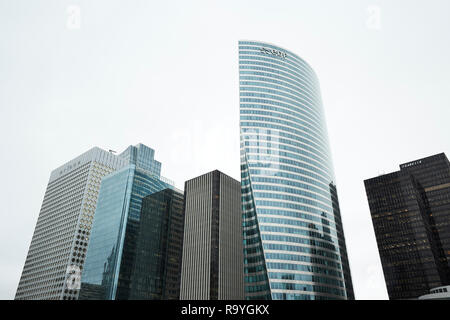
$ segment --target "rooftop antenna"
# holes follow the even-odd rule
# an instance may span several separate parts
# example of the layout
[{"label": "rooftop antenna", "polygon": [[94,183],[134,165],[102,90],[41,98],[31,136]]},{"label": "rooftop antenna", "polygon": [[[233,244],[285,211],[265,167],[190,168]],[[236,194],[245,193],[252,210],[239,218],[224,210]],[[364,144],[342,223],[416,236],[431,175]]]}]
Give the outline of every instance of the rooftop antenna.
[{"label": "rooftop antenna", "polygon": [[113,153],[113,154],[118,152],[115,151],[110,149],[109,150],[108,152]]}]

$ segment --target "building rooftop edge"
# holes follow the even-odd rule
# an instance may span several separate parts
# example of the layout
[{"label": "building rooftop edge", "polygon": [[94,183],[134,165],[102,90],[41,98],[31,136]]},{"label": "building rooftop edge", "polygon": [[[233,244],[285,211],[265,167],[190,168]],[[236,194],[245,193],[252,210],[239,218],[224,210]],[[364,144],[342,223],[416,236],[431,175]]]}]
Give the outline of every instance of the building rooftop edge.
[{"label": "building rooftop edge", "polygon": [[388,177],[388,176],[397,174],[403,170],[416,165],[426,161],[434,159],[443,157],[443,158],[447,159],[447,158],[444,152],[443,152],[429,156],[406,162],[399,165],[399,170],[388,173],[384,173],[379,175],[375,177],[364,179],[364,182],[378,179]]},{"label": "building rooftop edge", "polygon": [[186,182],[199,178],[206,175],[211,174],[215,172],[217,172],[221,175],[225,176],[236,181],[240,183],[240,181],[234,178],[229,175],[228,175],[217,169],[210,171],[203,174],[198,175],[198,176],[188,179],[184,182]]},{"label": "building rooftop edge", "polygon": [[241,41],[242,42],[253,42],[263,44],[265,44],[276,47],[285,51],[294,56],[298,59],[305,63],[311,70],[318,79],[316,72],[309,62],[297,54],[290,50],[284,47],[277,44],[265,41],[254,40],[250,39],[239,39],[238,42],[239,45]]}]

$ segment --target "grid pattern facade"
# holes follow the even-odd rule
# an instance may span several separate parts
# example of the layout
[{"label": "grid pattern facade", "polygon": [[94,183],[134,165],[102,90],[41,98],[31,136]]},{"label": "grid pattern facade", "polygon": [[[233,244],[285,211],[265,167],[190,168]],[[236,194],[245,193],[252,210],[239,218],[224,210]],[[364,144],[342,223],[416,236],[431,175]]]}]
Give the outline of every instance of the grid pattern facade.
[{"label": "grid pattern facade", "polygon": [[165,189],[165,190],[152,194],[144,198],[142,202],[141,217],[137,239],[136,261],[134,267],[131,279],[131,291],[130,298],[133,300],[178,300],[180,293],[181,265],[184,228],[184,194],[178,192],[171,189]]},{"label": "grid pattern facade", "polygon": [[214,300],[243,299],[243,271],[242,226],[240,199],[240,183],[217,170],[185,182],[185,224],[181,278],[180,299],[185,300]]},{"label": "grid pattern facade", "polygon": [[68,281],[72,279],[74,270],[79,273],[83,269],[86,253],[86,249],[89,241],[92,222],[96,207],[98,194],[102,177],[114,171],[126,163],[112,154],[98,148],[94,148],[89,151],[55,170],[51,174],[39,216],[16,294],[15,299],[75,300],[78,295],[78,290],[72,288]]},{"label": "grid pattern facade", "polygon": [[390,299],[413,299],[426,294],[433,288],[450,284],[450,163],[443,153],[400,165],[399,171],[366,180],[365,185],[373,224],[388,292]]},{"label": "grid pattern facade", "polygon": [[250,41],[239,41],[240,115],[242,200],[244,232],[245,296],[249,299],[354,299],[353,291],[330,153],[318,81],[312,68],[298,56],[280,47],[265,43]]}]

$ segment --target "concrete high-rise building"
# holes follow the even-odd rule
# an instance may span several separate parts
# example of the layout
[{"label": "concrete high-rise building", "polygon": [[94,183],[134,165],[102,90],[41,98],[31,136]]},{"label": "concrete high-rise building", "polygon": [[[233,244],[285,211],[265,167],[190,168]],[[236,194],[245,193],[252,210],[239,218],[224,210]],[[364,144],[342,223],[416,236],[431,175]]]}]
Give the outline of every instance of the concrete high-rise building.
[{"label": "concrete high-rise building", "polygon": [[302,59],[292,52],[271,44],[253,41],[239,41],[240,118],[242,199],[244,221],[245,294],[247,299],[354,299],[351,277],[332,164],[327,131],[318,80],[312,68]]},{"label": "concrete high-rise building", "polygon": [[126,159],[130,164],[103,178],[98,197],[98,202],[85,264],[82,274],[79,299],[113,300],[126,300],[131,299],[132,274],[135,267],[136,254],[141,216],[142,199],[149,195],[167,188],[173,188],[172,183],[160,175],[161,164],[154,159],[154,151],[142,144],[135,146],[131,146],[118,156]]},{"label": "concrete high-rise building", "polygon": [[244,298],[243,279],[243,249],[242,226],[242,215],[240,199],[240,182],[216,170],[185,182],[185,226],[183,246],[180,299],[185,300],[226,300],[235,299],[240,300]]},{"label": "concrete high-rise building", "polygon": [[131,278],[131,286],[130,299],[135,300],[178,300],[180,295],[180,284],[184,226],[184,194],[171,189],[166,189],[145,197],[142,202],[141,213],[137,242],[136,257]]},{"label": "concrete high-rise building", "polygon": [[126,160],[96,147],[52,171],[23,270],[16,294],[15,299],[65,299],[69,300],[76,299],[77,290],[72,290],[73,280],[77,280],[84,264],[87,246],[89,242],[93,218],[96,208],[100,184],[103,177],[126,165]]},{"label": "concrete high-rise building", "polygon": [[420,296],[428,294],[433,288],[450,285],[450,164],[445,154],[442,153],[400,165],[399,171],[383,175],[364,181],[373,224],[388,292],[390,299],[415,299]]}]

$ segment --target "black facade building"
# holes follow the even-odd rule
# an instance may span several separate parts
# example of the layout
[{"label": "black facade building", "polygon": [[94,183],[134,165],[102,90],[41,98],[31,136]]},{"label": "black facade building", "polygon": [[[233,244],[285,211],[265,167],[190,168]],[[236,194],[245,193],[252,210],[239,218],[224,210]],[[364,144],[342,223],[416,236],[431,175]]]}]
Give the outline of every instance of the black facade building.
[{"label": "black facade building", "polygon": [[131,284],[130,299],[135,300],[179,300],[180,290],[181,266],[184,226],[184,195],[171,189],[165,189],[165,190],[152,194],[144,198],[142,202],[141,215],[141,219],[136,241],[137,245],[136,258],[131,278]]},{"label": "black facade building", "polygon": [[430,289],[450,284],[450,164],[445,153],[435,155],[400,165],[400,171],[395,172],[370,179],[364,181],[387,288],[390,299],[415,299],[428,293]]}]

